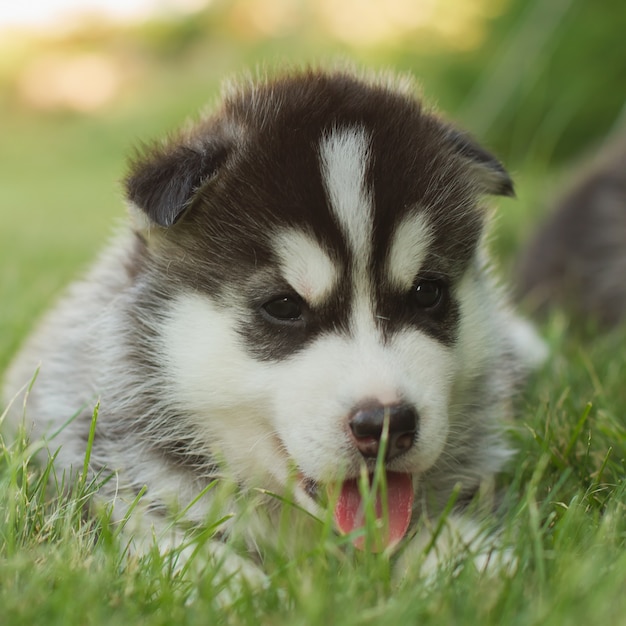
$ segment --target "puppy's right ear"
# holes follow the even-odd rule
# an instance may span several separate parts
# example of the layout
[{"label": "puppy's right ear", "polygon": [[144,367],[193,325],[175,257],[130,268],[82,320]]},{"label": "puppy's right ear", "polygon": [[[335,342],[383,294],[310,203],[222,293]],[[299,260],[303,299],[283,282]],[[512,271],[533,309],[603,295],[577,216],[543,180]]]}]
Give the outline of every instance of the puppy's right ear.
[{"label": "puppy's right ear", "polygon": [[146,214],[151,223],[166,227],[173,225],[193,202],[198,190],[217,173],[227,156],[228,150],[225,143],[213,138],[204,138],[200,141],[174,142],[163,145],[155,145],[145,148],[131,160],[130,172],[124,181],[127,199]]}]

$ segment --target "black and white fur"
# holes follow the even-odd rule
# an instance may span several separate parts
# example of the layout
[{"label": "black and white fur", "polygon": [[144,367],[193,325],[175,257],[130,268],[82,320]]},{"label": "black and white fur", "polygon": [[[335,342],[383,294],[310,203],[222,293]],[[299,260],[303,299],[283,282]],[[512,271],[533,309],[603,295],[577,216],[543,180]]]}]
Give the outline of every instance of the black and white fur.
[{"label": "black and white fur", "polygon": [[[115,473],[98,497],[114,503],[117,519],[146,485],[140,533],[161,525],[168,509],[184,510],[215,477],[229,477],[238,490],[227,509],[258,487],[281,494],[291,485],[296,503],[320,515],[317,496],[326,484],[357,475],[364,463],[371,471],[375,460],[361,451],[348,422],[362,407],[404,407],[417,421],[409,443],[386,463],[389,470],[412,474],[416,495],[413,522],[438,513],[460,483],[459,502],[466,502],[501,468],[510,454],[502,432],[516,384],[537,356],[538,343],[525,324],[511,312],[489,273],[483,239],[488,212],[480,200],[485,194],[512,195],[512,180],[494,157],[422,104],[408,79],[361,77],[350,71],[308,70],[229,86],[218,110],[163,143],[155,143],[134,158],[125,185],[133,225],[117,238],[85,279],[75,284],[34,335],[8,373],[4,401],[13,403],[8,419],[19,423],[23,410],[17,396],[41,365],[26,406],[27,428],[35,439],[60,430],[49,446],[58,472],[75,472],[82,468],[93,406],[101,403],[91,461],[93,472]],[[185,512],[186,523],[202,525],[213,500],[211,491]],[[261,504],[271,513],[277,501],[268,497]]]}]

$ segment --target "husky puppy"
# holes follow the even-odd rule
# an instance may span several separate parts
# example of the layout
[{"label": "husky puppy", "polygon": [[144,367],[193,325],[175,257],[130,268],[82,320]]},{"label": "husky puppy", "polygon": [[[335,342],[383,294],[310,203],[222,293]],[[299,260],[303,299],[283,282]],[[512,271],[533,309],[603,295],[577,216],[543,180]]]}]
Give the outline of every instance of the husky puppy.
[{"label": "husky puppy", "polygon": [[[32,437],[47,439],[57,471],[70,475],[82,469],[94,404],[100,403],[90,470],[115,476],[101,487],[98,497],[114,504],[114,517],[121,519],[144,486],[142,532],[148,537],[174,506],[189,526],[204,523],[214,497],[207,487],[215,478],[227,477],[238,488],[228,508],[259,494],[257,488],[289,496],[303,508],[323,516],[324,493],[330,489],[336,527],[361,545],[362,504],[358,476],[373,474],[377,460],[384,470],[389,520],[382,548],[399,542],[418,521],[439,513],[455,492],[459,509],[500,469],[510,454],[502,433],[515,386],[536,356],[537,341],[524,323],[512,313],[489,275],[483,241],[488,212],[481,200],[486,194],[513,195],[512,179],[493,156],[421,103],[409,79],[362,77],[350,71],[310,69],[229,86],[218,109],[169,140],[149,146],[134,158],[124,184],[133,224],[113,244],[83,281],[76,283],[27,344],[9,372],[4,396],[15,424],[22,419],[22,402],[16,399],[41,365],[26,404],[26,426]],[[257,510],[273,511],[278,500],[266,496]]]},{"label": "husky puppy", "polygon": [[556,203],[551,213],[537,231],[527,247],[519,267],[519,292],[532,307],[544,312],[559,306],[568,310],[577,321],[591,320],[607,329],[625,321],[626,315],[626,132],[622,131],[618,136],[609,140],[596,157],[585,163],[574,178],[575,184]]}]

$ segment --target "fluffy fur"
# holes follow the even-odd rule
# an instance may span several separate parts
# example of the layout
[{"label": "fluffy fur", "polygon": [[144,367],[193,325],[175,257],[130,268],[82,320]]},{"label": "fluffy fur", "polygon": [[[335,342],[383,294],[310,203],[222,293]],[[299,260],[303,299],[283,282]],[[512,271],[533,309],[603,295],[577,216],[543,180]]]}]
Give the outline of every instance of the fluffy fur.
[{"label": "fluffy fur", "polygon": [[[483,243],[487,212],[480,202],[484,194],[512,194],[512,182],[499,161],[423,105],[405,79],[363,78],[351,72],[309,70],[229,87],[218,110],[164,143],[154,144],[133,158],[125,185],[133,226],[115,240],[85,279],[75,284],[32,337],[9,371],[5,391],[13,424],[22,420],[21,402],[16,398],[42,364],[26,406],[27,428],[33,438],[49,437],[57,471],[73,473],[82,467],[93,406],[100,405],[90,470],[115,476],[100,489],[98,498],[114,504],[114,517],[121,519],[136,496],[147,485],[137,537],[150,537],[150,527],[162,528],[172,508],[184,512],[184,522],[201,526],[216,500],[212,491],[198,498],[216,476],[237,486],[224,511],[237,513],[237,502],[252,498],[271,516],[278,502],[255,492],[254,487],[288,495],[309,511],[321,515],[324,488],[374,469],[379,438],[357,430],[384,411],[395,411],[410,423],[394,440],[384,468],[413,477],[413,525],[440,512],[459,485],[458,510],[500,469],[510,454],[502,433],[514,388],[538,354],[536,338],[524,323],[513,314],[489,275]],[[249,521],[244,529],[255,546],[255,522]]]},{"label": "fluffy fur", "polygon": [[520,295],[526,299],[528,305],[544,313],[558,307],[566,309],[572,318],[579,322],[591,322],[604,328],[610,328],[626,320],[626,170],[626,132],[622,130],[618,136],[610,139],[590,162],[586,162],[572,179],[573,185],[555,204],[552,211],[534,235],[526,249],[520,264],[518,278]]}]

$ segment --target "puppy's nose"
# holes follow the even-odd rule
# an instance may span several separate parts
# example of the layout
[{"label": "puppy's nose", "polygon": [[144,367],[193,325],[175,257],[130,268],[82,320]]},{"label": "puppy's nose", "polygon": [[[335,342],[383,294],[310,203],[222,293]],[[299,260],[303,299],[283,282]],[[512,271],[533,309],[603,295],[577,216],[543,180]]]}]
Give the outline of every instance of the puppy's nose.
[{"label": "puppy's nose", "polygon": [[357,447],[361,454],[366,458],[375,458],[378,454],[386,422],[388,419],[388,438],[385,456],[386,461],[395,458],[412,447],[418,430],[418,416],[416,411],[412,406],[404,404],[387,406],[377,405],[369,405],[356,409],[349,419],[350,428]]}]

